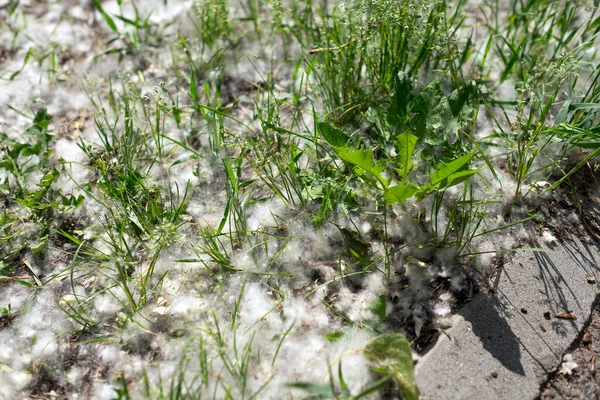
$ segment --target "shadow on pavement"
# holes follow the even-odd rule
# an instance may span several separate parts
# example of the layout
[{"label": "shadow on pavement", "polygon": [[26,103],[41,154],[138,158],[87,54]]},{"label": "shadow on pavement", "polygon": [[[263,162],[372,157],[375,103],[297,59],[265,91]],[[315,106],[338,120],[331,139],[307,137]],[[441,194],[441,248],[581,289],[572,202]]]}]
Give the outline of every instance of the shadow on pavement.
[{"label": "shadow on pavement", "polygon": [[515,373],[521,375],[526,375],[521,360],[521,355],[520,344],[517,338],[508,324],[502,310],[503,306],[494,295],[488,294],[482,294],[478,296],[478,301],[474,301],[470,303],[459,312],[463,318],[471,323],[473,333],[479,337],[485,350],[486,350],[506,368]]}]

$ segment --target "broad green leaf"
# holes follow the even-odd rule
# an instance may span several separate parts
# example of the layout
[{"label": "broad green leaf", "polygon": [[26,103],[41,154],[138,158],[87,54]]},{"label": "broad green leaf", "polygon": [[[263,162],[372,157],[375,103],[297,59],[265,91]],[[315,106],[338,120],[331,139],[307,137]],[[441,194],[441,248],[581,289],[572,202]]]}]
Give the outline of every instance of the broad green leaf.
[{"label": "broad green leaf", "polygon": [[388,183],[381,175],[385,168],[384,163],[377,163],[373,161],[372,149],[362,150],[352,150],[343,147],[339,148],[334,146],[334,149],[340,158],[364,170],[377,178],[381,182],[384,187],[387,187]]},{"label": "broad green leaf", "polygon": [[1,162],[0,163],[0,168],[6,169],[7,170],[13,172],[14,166],[9,160],[5,160]]},{"label": "broad green leaf", "polygon": [[386,204],[401,204],[416,194],[419,190],[419,188],[411,184],[401,184],[385,189],[384,193],[384,197]]},{"label": "broad green leaf", "polygon": [[419,397],[419,391],[414,378],[414,371],[411,348],[409,342],[403,334],[397,333],[392,334],[384,334],[374,338],[366,345],[365,352],[365,357],[370,361],[374,363],[374,369],[379,372],[384,371],[395,381],[404,400],[417,400]]},{"label": "broad green leaf", "polygon": [[460,171],[450,175],[446,180],[442,181],[442,185],[437,189],[444,189],[458,184],[465,181],[470,177],[476,174],[482,170],[478,169],[476,170],[468,170]]},{"label": "broad green leaf", "polygon": [[318,130],[323,136],[326,141],[333,147],[338,148],[345,147],[348,145],[349,137],[345,132],[340,129],[334,127],[329,124],[322,122],[318,123]]},{"label": "broad green leaf", "polygon": [[430,184],[438,189],[441,189],[449,186],[447,183],[449,177],[452,175],[465,170],[468,168],[471,158],[474,156],[475,152],[470,152],[449,163],[442,163],[437,166],[433,172],[430,177]]},{"label": "broad green leaf", "polygon": [[395,143],[396,147],[397,154],[396,161],[401,167],[395,170],[401,175],[403,180],[407,178],[408,172],[412,169],[413,163],[412,165],[411,160],[418,137],[408,132],[405,132],[399,135]]},{"label": "broad green leaf", "polygon": [[[35,145],[25,144],[17,146],[9,153],[13,154],[13,150],[18,156],[19,151],[21,156],[26,157],[33,155],[41,156],[43,152],[42,147],[38,141]],[[27,129],[26,133],[32,130],[36,131],[36,135],[40,134],[39,130],[35,127],[31,127]]]},{"label": "broad green leaf", "polygon": [[379,322],[383,323],[385,321],[386,315],[386,309],[387,305],[386,303],[386,299],[384,295],[381,295],[377,297],[369,304],[369,310],[379,318]]},{"label": "broad green leaf", "polygon": [[326,123],[318,123],[319,130],[325,139],[332,147],[341,159],[354,165],[374,176],[385,189],[390,183],[380,175],[385,169],[385,163],[373,162],[373,153],[372,149],[361,150],[348,148],[349,136],[344,132]]}]

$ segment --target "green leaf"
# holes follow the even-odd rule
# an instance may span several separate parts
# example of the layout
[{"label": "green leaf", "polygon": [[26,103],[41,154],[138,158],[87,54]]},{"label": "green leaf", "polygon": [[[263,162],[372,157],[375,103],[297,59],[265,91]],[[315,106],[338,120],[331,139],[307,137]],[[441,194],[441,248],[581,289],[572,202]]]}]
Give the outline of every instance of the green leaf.
[{"label": "green leaf", "polygon": [[344,393],[349,393],[349,388],[346,382],[343,377],[342,368],[342,363],[340,359],[340,362],[338,366],[338,375],[340,386],[340,387]]},{"label": "green leaf", "polygon": [[344,335],[345,334],[341,331],[337,331],[335,332],[329,333],[324,335],[324,337],[327,341],[332,342],[334,342],[340,340]]},{"label": "green leaf", "polygon": [[373,149],[359,150],[353,150],[343,147],[334,147],[334,149],[340,158],[360,168],[374,176],[382,185],[385,189],[390,183],[380,175],[385,169],[385,164],[381,163],[377,163],[373,161]]},{"label": "green leaf", "polygon": [[197,86],[195,78],[195,73],[193,69],[192,70],[190,74],[190,96],[196,105],[199,101],[199,98],[197,90]]},{"label": "green leaf", "polygon": [[586,32],[592,32],[592,31],[600,26],[600,17],[597,17],[594,21],[588,24],[586,28]]},{"label": "green leaf", "polygon": [[401,204],[416,194],[420,189],[414,185],[410,184],[401,184],[385,189],[384,193],[384,197],[386,204]]},{"label": "green leaf", "polygon": [[41,178],[40,182],[36,185],[40,187],[40,188],[47,189],[49,188],[58,176],[58,171],[54,170],[45,175],[45,176]]},{"label": "green leaf", "polygon": [[335,398],[335,394],[332,389],[330,385],[318,384],[306,382],[295,382],[297,383],[292,383],[287,386],[294,388],[301,389],[309,393],[317,395],[324,396],[327,398]]},{"label": "green leaf", "polygon": [[23,71],[29,60],[34,51],[33,47],[30,47],[24,58],[21,68],[11,74],[8,80],[10,80],[11,81]]},{"label": "green leaf", "polygon": [[49,114],[48,115],[47,109],[42,107],[37,112],[34,118],[34,125],[42,129],[47,129],[50,121],[52,120],[53,116]]},{"label": "green leaf", "polygon": [[421,140],[426,139],[432,136],[434,130],[443,127],[443,122],[446,118],[446,114],[451,114],[448,102],[440,86],[439,81],[435,80],[425,87],[424,87],[414,99],[412,108],[413,116],[411,120],[411,126],[414,132]]},{"label": "green leaf", "polygon": [[[475,152],[470,152],[449,163],[442,163],[438,165],[430,176],[430,184],[438,190],[444,189],[457,183],[456,179],[463,177],[465,178],[478,172],[478,170],[472,171],[468,171],[468,167],[471,159],[474,156]],[[466,174],[462,173],[466,172]]]},{"label": "green leaf", "polygon": [[408,172],[412,169],[413,163],[412,165],[411,160],[418,138],[414,135],[408,132],[405,132],[399,135],[395,143],[396,147],[397,154],[396,161],[401,167],[395,170],[401,175],[403,180],[407,178]]},{"label": "green leaf", "polygon": [[369,310],[379,318],[379,322],[383,323],[385,321],[386,315],[386,307],[387,309],[386,299],[384,295],[381,295],[377,297],[369,304]]},{"label": "green leaf", "polygon": [[32,253],[38,253],[42,251],[45,247],[47,243],[48,237],[49,236],[45,236],[36,241],[29,244],[30,250],[31,248]]},{"label": "green leaf", "polygon": [[33,125],[25,130],[24,134],[34,136],[38,136],[42,140],[48,142],[52,135],[40,136],[41,134],[47,130],[50,121],[52,120],[53,116],[47,113],[47,109],[42,107],[37,111],[33,121]]},{"label": "green leaf", "polygon": [[373,137],[374,141],[383,140],[388,143],[391,134],[389,125],[383,117],[382,111],[377,108],[369,107],[365,114],[365,119],[369,122],[375,126],[374,134],[378,135]]},{"label": "green leaf", "polygon": [[594,150],[600,147],[600,142],[596,141],[586,141],[588,142],[580,141],[573,141],[569,144],[580,148]]},{"label": "green leaf", "polygon": [[349,136],[345,132],[326,123],[321,122],[318,126],[321,133],[325,139],[332,147],[336,153],[341,159],[354,165],[374,176],[385,189],[390,183],[380,175],[385,169],[385,164],[373,161],[373,149],[348,149]]},{"label": "green leaf", "polygon": [[453,116],[456,117],[468,115],[472,114],[473,110],[472,106],[475,100],[477,91],[476,85],[469,83],[453,91],[449,97],[448,100]]},{"label": "green leaf", "polygon": [[10,367],[5,364],[1,362],[0,363],[0,372],[11,372],[13,371]]},{"label": "green leaf", "polygon": [[112,19],[104,10],[99,0],[92,0],[93,3],[96,9],[100,12],[108,26],[116,33],[118,34],[119,32],[116,25]]},{"label": "green leaf", "polygon": [[391,101],[387,109],[387,122],[400,128],[408,122],[409,107],[412,101],[413,96],[412,93],[413,87],[409,76],[401,71],[394,78],[394,92],[392,96]]},{"label": "green leaf", "polygon": [[475,174],[480,173],[481,169],[471,170],[460,171],[451,175],[444,181],[444,185],[440,188],[443,189],[456,185],[465,181]]},{"label": "green leaf", "polygon": [[414,378],[414,371],[411,348],[409,342],[403,334],[398,333],[381,335],[373,339],[366,345],[365,352],[365,358],[374,363],[374,368],[378,371],[385,371],[394,381],[397,385],[403,399],[408,400],[417,400],[419,397],[419,391]]},{"label": "green leaf", "polygon": [[346,248],[349,253],[360,261],[365,260],[369,258],[371,254],[371,244],[363,239],[359,233],[349,229],[343,226],[336,225],[341,233]]},{"label": "green leaf", "polygon": [[600,108],[600,104],[596,103],[573,103],[569,105],[569,109],[572,110],[599,110]]},{"label": "green leaf", "polygon": [[565,102],[557,114],[555,120],[555,125],[558,125],[564,122],[566,122],[568,116],[569,110],[571,104],[571,100],[570,98],[565,101]]},{"label": "green leaf", "polygon": [[323,136],[326,141],[333,147],[337,148],[346,147],[349,141],[349,136],[345,132],[326,123],[320,122],[318,125],[318,130]]}]

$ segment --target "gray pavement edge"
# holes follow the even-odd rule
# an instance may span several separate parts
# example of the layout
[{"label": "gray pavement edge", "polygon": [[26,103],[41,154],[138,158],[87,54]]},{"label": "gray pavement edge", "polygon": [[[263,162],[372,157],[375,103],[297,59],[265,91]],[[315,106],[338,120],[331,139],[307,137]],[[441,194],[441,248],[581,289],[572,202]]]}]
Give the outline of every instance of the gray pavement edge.
[{"label": "gray pavement edge", "polygon": [[[563,355],[579,334],[589,317],[598,292],[598,285],[590,277],[600,282],[600,254],[596,246],[576,240],[556,244],[549,252],[518,252],[496,273],[492,283],[493,291],[477,294],[455,315],[453,326],[442,334],[437,343],[416,363],[415,374],[422,400],[437,399],[532,399],[538,396],[541,383],[545,381],[549,373],[561,365]],[[574,315],[577,319],[562,319],[555,316],[561,312]]]}]

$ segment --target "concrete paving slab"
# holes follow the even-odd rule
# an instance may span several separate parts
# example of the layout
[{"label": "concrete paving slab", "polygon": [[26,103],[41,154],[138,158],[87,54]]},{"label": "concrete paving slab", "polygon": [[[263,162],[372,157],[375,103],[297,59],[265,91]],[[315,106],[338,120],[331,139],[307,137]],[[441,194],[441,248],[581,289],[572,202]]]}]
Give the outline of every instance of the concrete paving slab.
[{"label": "concrete paving slab", "polygon": [[[576,240],[557,244],[548,252],[517,252],[496,274],[490,292],[477,294],[455,317],[454,324],[418,362],[415,369],[416,378],[423,399],[532,399],[538,396],[541,383],[547,378],[547,374],[561,364],[564,353],[578,336],[589,317],[598,293],[598,283],[593,283],[590,277],[600,280],[600,252],[596,246]],[[555,316],[561,312],[574,315],[577,319],[560,319]]]}]

